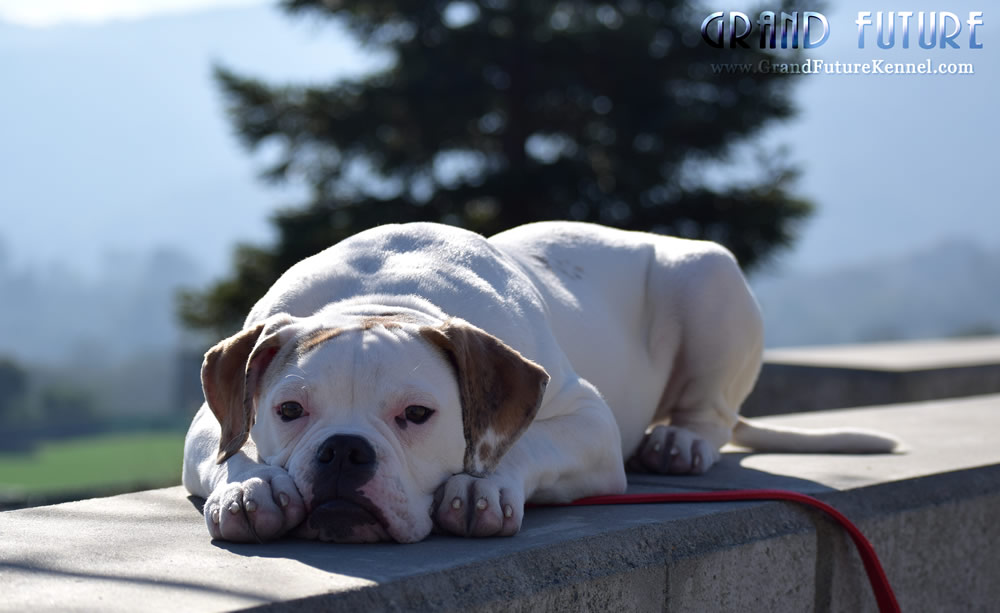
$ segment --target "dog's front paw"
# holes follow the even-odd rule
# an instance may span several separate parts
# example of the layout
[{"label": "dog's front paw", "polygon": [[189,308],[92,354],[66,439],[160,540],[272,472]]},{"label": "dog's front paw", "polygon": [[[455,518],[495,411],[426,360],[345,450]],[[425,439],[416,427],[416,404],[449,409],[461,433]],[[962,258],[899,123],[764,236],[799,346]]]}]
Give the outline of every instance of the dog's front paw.
[{"label": "dog's front paw", "polygon": [[665,474],[703,474],[721,458],[718,449],[692,431],[681,427],[658,425],[648,434],[629,464],[629,468]]},{"label": "dog's front paw", "polygon": [[520,528],[524,511],[524,496],[520,489],[515,487],[504,487],[490,478],[478,478],[463,473],[451,477],[437,490],[434,500],[433,514],[436,525],[447,532],[466,537],[509,536],[516,534]]},{"label": "dog's front paw", "polygon": [[301,523],[305,516],[304,503],[290,475],[283,469],[262,465],[249,475],[237,476],[231,481],[218,486],[208,498],[204,506],[204,516],[211,536],[216,539],[241,542],[261,542],[279,537]]}]

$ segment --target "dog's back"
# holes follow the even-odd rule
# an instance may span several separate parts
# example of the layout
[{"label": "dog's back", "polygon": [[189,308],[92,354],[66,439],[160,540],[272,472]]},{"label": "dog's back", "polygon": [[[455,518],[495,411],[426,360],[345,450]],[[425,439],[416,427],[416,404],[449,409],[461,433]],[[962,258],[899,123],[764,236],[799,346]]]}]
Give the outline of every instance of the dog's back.
[{"label": "dog's back", "polygon": [[[762,326],[759,311],[732,255],[715,243],[618,230],[592,224],[565,222],[547,222],[521,226],[489,240],[516,259],[532,276],[547,302],[550,327],[578,373],[596,385],[614,412],[625,438],[632,438],[656,417],[662,420],[664,411],[672,410],[689,376],[697,373],[700,382],[716,393],[722,388],[732,406],[738,407],[755,382],[761,352]],[[705,379],[704,373],[719,371],[719,381]],[[633,441],[623,440],[625,450]]]}]

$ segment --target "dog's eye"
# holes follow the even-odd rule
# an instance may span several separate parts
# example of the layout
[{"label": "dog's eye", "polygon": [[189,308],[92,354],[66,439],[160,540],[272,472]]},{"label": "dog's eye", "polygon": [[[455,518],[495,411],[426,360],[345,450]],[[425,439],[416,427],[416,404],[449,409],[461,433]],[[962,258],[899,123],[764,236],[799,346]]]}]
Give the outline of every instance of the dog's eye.
[{"label": "dog's eye", "polygon": [[288,422],[297,419],[303,415],[304,410],[301,404],[297,402],[291,401],[282,403],[278,408],[278,414],[282,421]]},{"label": "dog's eye", "polygon": [[410,405],[405,410],[405,416],[407,421],[417,424],[422,424],[428,420],[435,411],[432,409],[418,405]]}]

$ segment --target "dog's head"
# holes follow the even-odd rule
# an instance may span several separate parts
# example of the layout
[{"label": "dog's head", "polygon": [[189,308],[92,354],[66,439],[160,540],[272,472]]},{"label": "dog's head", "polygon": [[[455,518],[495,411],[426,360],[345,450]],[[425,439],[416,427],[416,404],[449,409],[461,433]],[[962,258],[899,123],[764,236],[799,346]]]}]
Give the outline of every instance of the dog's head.
[{"label": "dog's head", "polygon": [[251,435],[261,461],[287,469],[305,500],[308,516],[299,532],[305,536],[341,542],[389,541],[412,542],[424,538],[432,529],[431,509],[435,490],[451,475],[464,472],[479,476],[489,473],[536,415],[548,378],[544,370],[486,332],[456,318],[436,324],[408,314],[335,316],[319,315],[303,319],[278,314],[221,342],[206,354],[201,375],[206,398],[221,427],[219,463],[239,451]]}]

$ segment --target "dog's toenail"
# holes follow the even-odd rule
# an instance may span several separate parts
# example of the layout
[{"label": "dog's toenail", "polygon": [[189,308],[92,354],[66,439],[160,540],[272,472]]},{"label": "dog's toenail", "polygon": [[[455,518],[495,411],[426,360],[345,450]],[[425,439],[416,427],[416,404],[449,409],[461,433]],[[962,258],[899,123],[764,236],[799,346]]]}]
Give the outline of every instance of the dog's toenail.
[{"label": "dog's toenail", "polygon": [[461,508],[462,506],[462,502],[460,498],[454,498],[451,504],[451,507],[456,510]]},{"label": "dog's toenail", "polygon": [[653,447],[653,451],[658,453],[662,450],[662,446],[661,443],[656,442]]},{"label": "dog's toenail", "polygon": [[676,447],[672,447],[670,451],[670,455],[672,456],[676,456],[679,455],[679,449]]},{"label": "dog's toenail", "polygon": [[476,504],[476,508],[481,511],[486,509],[488,504],[485,498],[481,498],[477,500]]},{"label": "dog's toenail", "polygon": [[509,505],[505,505],[504,510],[504,515],[507,519],[508,518],[512,517],[513,513],[513,508]]},{"label": "dog's toenail", "polygon": [[254,512],[257,508],[257,504],[252,500],[245,502],[245,508],[248,513],[250,512]]},{"label": "dog's toenail", "polygon": [[228,509],[231,514],[238,514],[240,511],[240,507],[239,503],[235,502],[234,502],[229,505]]},{"label": "dog's toenail", "polygon": [[283,493],[279,493],[279,502],[280,506],[285,507],[289,506],[290,500],[287,494]]},{"label": "dog's toenail", "polygon": [[220,514],[218,509],[214,509],[211,513],[211,518],[214,524],[219,524],[220,522]]}]

